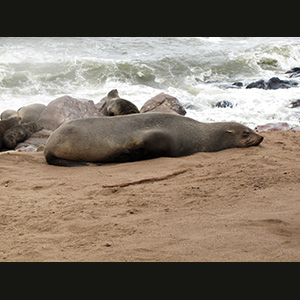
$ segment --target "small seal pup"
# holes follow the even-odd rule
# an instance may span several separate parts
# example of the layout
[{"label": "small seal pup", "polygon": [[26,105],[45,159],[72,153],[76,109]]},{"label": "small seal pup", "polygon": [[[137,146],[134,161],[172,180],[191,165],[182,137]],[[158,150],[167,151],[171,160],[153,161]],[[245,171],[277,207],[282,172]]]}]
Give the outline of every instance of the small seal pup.
[{"label": "small seal pup", "polygon": [[37,123],[35,122],[31,122],[29,123],[16,125],[8,129],[5,133],[3,137],[3,141],[4,145],[7,149],[13,149],[20,143],[26,140],[34,133],[43,129],[44,128]]},{"label": "small seal pup", "polygon": [[107,111],[109,116],[113,116],[124,115],[139,113],[139,111],[137,107],[131,102],[127,100],[123,99],[120,98],[117,89],[113,89],[115,90],[110,91],[107,96],[106,103]]},{"label": "small seal pup", "polygon": [[100,163],[104,162],[126,162],[154,158],[162,156],[175,157],[190,155],[197,152],[208,152],[219,151],[227,148],[257,146],[262,142],[263,137],[244,125],[237,123],[202,123],[192,119],[178,115],[159,113],[148,113],[124,116],[80,119],[69,121],[53,132],[46,143],[44,153],[46,160],[49,164],[60,166],[83,166],[90,162]]},{"label": "small seal pup", "polygon": [[20,123],[23,124],[38,121],[42,112],[44,111],[46,107],[44,104],[40,104],[36,103],[37,104],[33,104],[22,107],[18,110],[18,113],[19,115],[22,119]]},{"label": "small seal pup", "polygon": [[0,122],[0,152],[3,148],[3,137],[6,131],[10,128],[18,124],[20,124],[19,123],[21,119],[20,117],[14,117],[9,119],[1,121]]}]

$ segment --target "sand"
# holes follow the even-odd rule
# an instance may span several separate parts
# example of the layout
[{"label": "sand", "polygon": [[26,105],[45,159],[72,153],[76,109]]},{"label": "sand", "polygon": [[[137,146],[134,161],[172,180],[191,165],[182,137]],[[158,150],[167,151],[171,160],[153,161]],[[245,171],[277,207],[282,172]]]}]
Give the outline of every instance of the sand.
[{"label": "sand", "polygon": [[[243,149],[230,149],[214,153],[198,153],[189,157],[173,158],[161,158],[139,162],[86,167],[66,168],[47,165],[42,153],[13,152],[0,154],[0,262],[11,261],[191,261],[300,261],[300,131],[264,132],[265,140],[260,146]],[[103,187],[106,185],[117,185],[114,187]]]}]

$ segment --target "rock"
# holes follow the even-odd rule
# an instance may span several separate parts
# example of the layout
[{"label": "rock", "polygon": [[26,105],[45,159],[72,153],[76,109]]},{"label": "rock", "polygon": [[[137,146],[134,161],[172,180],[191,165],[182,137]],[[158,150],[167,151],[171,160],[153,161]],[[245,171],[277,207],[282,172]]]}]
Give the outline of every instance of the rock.
[{"label": "rock", "polygon": [[231,84],[224,84],[220,86],[220,88],[225,89],[240,89],[244,86],[243,82],[239,81],[237,81],[230,85]]},{"label": "rock", "polygon": [[266,89],[266,82],[264,80],[261,80],[251,83],[247,86],[246,85],[246,89],[257,88],[262,89]]},{"label": "rock", "polygon": [[160,93],[149,100],[143,105],[139,113],[156,112],[171,113],[176,114],[183,115],[187,114],[184,108],[178,100],[178,99],[174,97],[164,93]]},{"label": "rock", "polygon": [[101,99],[99,103],[95,104],[96,107],[98,111],[100,117],[101,116],[108,116],[107,106],[106,101],[107,100],[107,96],[106,96],[102,99]]},{"label": "rock", "polygon": [[286,89],[290,88],[294,86],[297,86],[298,84],[297,82],[285,80],[281,80],[277,77],[272,77],[267,83],[267,89],[277,89],[281,88]]},{"label": "rock", "polygon": [[244,83],[240,81],[236,81],[238,82],[234,82],[232,85],[237,87],[240,88],[244,86]]},{"label": "rock", "polygon": [[223,101],[218,101],[217,103],[213,105],[213,107],[222,108],[228,108],[226,107],[233,108],[234,106],[235,105],[231,102],[227,100],[221,100]]},{"label": "rock", "polygon": [[247,89],[256,88],[268,90],[273,89],[287,89],[293,87],[298,86],[298,83],[294,81],[282,80],[281,80],[277,77],[273,77],[267,82],[264,80],[260,80],[249,84],[246,88]]},{"label": "rock", "polygon": [[76,99],[69,96],[65,96],[58,98],[49,103],[45,110],[42,113],[40,117],[39,122],[45,129],[52,130],[58,129],[57,128],[67,121],[77,119],[100,116],[99,111],[92,100],[80,99]]},{"label": "rock", "polygon": [[292,127],[286,123],[282,122],[280,123],[269,123],[264,125],[260,125],[255,128],[256,133],[257,132],[268,131],[284,131],[292,129]]},{"label": "rock", "polygon": [[288,106],[291,108],[295,108],[300,107],[300,99],[295,101],[294,101]]},{"label": "rock", "polygon": [[286,72],[285,74],[292,74],[288,76],[290,77],[288,78],[291,78],[300,77],[300,67],[296,67]]}]

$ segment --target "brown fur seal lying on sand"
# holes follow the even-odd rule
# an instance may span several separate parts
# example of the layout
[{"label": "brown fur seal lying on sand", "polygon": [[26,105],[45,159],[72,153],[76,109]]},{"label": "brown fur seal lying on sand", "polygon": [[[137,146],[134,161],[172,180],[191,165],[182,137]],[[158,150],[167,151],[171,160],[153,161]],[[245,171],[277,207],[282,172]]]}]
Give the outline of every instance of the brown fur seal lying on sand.
[{"label": "brown fur seal lying on sand", "polygon": [[10,128],[18,124],[21,119],[22,118],[16,117],[14,117],[7,120],[1,121],[0,122],[0,152],[3,148],[3,138],[6,131]]},{"label": "brown fur seal lying on sand", "polygon": [[127,100],[123,99],[120,98],[117,90],[115,89],[108,93],[106,101],[107,111],[109,116],[125,115],[139,113],[139,111],[137,107],[131,102]]},{"label": "brown fur seal lying on sand", "polygon": [[9,149],[13,149],[20,143],[26,140],[34,133],[43,129],[44,128],[37,123],[33,122],[26,124],[20,124],[12,127],[6,131],[3,137],[3,142],[6,148]]},{"label": "brown fur seal lying on sand", "polygon": [[87,165],[87,162],[126,162],[153,158],[162,156],[175,157],[190,155],[197,152],[210,152],[222,150],[227,148],[257,146],[262,142],[263,137],[244,125],[236,123],[201,123],[192,119],[177,115],[158,113],[150,113],[126,116],[80,119],[67,122],[55,131],[49,138],[45,146],[45,158],[49,164],[60,166],[74,166]]}]

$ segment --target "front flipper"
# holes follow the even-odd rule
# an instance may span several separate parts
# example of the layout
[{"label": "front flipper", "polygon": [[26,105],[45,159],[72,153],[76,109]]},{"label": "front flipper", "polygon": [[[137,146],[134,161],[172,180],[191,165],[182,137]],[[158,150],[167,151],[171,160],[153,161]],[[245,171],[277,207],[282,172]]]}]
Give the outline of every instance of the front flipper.
[{"label": "front flipper", "polygon": [[171,140],[167,134],[164,131],[156,129],[157,130],[150,130],[142,131],[141,133],[132,144],[132,146],[126,147],[116,152],[105,158],[102,162],[130,162],[156,158],[163,156],[170,156],[170,150]]}]

